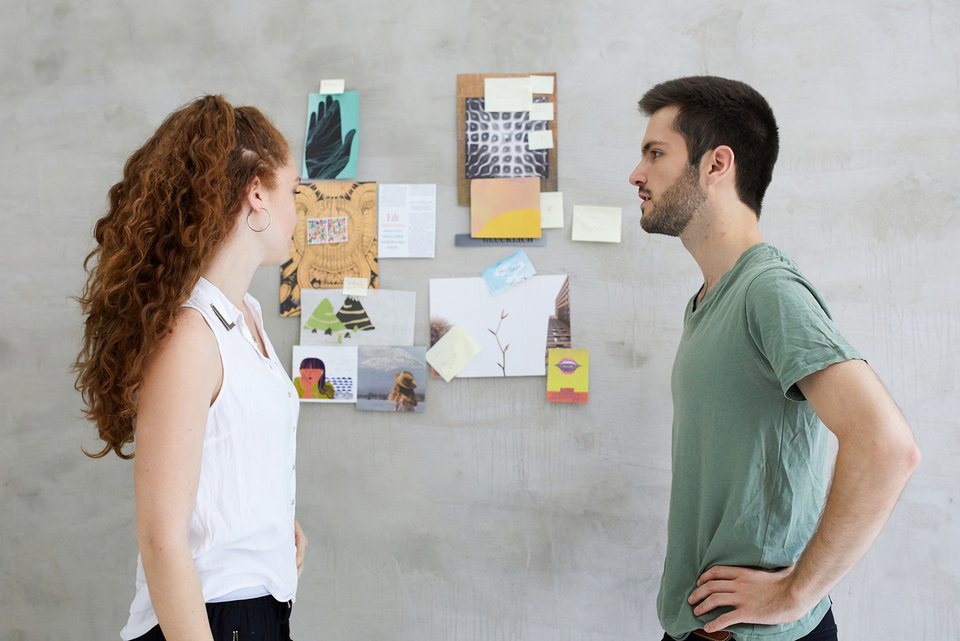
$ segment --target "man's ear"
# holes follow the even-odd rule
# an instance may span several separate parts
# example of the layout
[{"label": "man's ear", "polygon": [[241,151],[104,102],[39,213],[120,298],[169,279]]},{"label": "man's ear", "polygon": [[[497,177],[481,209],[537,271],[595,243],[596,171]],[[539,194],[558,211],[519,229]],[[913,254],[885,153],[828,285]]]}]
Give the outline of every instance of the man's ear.
[{"label": "man's ear", "polygon": [[716,184],[734,176],[735,156],[733,151],[729,146],[721,145],[706,153],[704,158],[704,162],[706,173],[705,178],[708,184]]}]

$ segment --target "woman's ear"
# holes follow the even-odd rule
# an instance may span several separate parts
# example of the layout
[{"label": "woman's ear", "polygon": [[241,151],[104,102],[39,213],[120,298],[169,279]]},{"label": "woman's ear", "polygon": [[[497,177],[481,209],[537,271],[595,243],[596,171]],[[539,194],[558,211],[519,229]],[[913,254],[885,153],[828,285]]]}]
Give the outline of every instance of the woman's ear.
[{"label": "woman's ear", "polygon": [[264,186],[259,176],[255,176],[250,182],[248,186],[244,202],[249,206],[250,210],[255,211],[259,211],[262,206],[263,208]]}]

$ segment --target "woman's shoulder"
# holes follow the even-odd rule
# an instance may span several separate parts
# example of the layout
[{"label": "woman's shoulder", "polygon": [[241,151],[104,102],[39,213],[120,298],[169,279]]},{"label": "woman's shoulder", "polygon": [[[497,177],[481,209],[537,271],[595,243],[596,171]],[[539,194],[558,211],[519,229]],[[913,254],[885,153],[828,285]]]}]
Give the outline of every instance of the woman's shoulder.
[{"label": "woman's shoulder", "polygon": [[219,368],[219,347],[213,331],[205,318],[198,310],[182,306],[175,315],[169,331],[159,342],[150,360],[174,361],[201,365],[206,362]]}]

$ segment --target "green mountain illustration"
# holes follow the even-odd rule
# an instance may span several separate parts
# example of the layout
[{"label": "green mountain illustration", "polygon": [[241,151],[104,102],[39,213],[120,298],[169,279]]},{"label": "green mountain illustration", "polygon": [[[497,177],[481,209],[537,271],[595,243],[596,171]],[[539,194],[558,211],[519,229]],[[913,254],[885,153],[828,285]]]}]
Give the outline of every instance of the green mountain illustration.
[{"label": "green mountain illustration", "polygon": [[317,306],[304,326],[305,329],[310,329],[314,334],[321,330],[324,334],[331,335],[335,332],[345,331],[346,327],[335,312],[333,306],[329,298],[324,298]]}]

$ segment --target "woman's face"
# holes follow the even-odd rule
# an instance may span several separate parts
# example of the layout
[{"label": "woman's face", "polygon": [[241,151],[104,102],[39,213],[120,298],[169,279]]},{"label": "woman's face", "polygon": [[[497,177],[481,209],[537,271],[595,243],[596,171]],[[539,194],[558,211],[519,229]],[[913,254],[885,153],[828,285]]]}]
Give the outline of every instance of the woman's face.
[{"label": "woman's face", "polygon": [[270,227],[262,233],[270,235],[264,240],[268,240],[270,245],[266,263],[271,264],[281,264],[289,258],[289,245],[297,220],[295,196],[300,184],[300,178],[293,155],[289,153],[285,164],[277,169],[276,176],[276,186],[272,189],[264,189],[262,197],[263,206],[270,212]]}]

